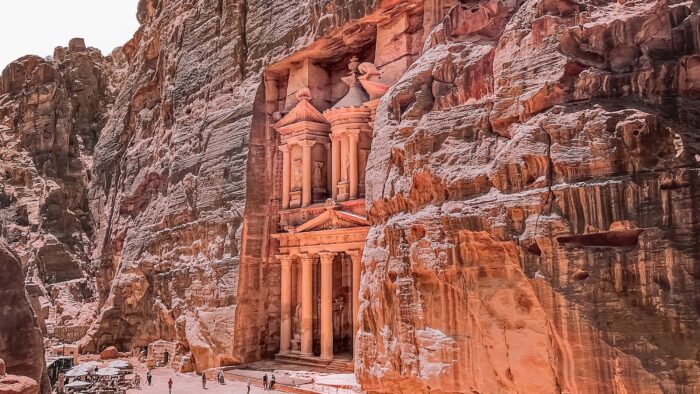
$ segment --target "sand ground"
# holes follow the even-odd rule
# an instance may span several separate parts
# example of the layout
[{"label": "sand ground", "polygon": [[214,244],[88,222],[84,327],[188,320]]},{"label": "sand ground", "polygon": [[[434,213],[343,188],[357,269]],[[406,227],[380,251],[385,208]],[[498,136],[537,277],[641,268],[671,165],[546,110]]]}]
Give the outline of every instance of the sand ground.
[{"label": "sand ground", "polygon": [[[148,386],[145,379],[146,371],[145,367],[141,364],[136,364],[135,369],[142,377],[140,390],[134,389],[127,390],[127,394],[144,394],[149,393],[168,394],[168,388],[167,382],[170,377],[173,381],[173,387],[172,394],[247,394],[247,384],[244,382],[226,380],[225,385],[220,385],[216,381],[208,380],[206,390],[202,389],[201,381],[201,377],[192,373],[177,373],[167,368],[156,368],[151,371],[153,377],[152,386]],[[262,388],[251,385],[250,394],[277,393],[281,393],[278,391],[264,391]]]}]

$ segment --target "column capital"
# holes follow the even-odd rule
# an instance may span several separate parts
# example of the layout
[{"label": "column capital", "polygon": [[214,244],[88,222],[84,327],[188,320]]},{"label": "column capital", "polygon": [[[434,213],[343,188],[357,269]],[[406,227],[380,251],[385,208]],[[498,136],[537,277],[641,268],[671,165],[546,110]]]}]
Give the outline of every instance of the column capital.
[{"label": "column capital", "polygon": [[280,262],[283,265],[291,265],[292,263],[293,256],[291,255],[276,255],[276,257]]},{"label": "column capital", "polygon": [[342,137],[339,135],[335,134],[331,134],[329,137],[332,142],[337,142],[341,141]]},{"label": "column capital", "polygon": [[351,251],[346,251],[346,254],[348,254],[354,262],[360,260],[362,256],[362,251],[358,250],[349,250]]},{"label": "column capital", "polygon": [[302,147],[312,147],[318,142],[314,140],[310,140],[306,139],[308,140],[301,140],[296,143]]},{"label": "column capital", "polygon": [[359,137],[360,131],[359,129],[351,129],[346,131],[347,135],[351,137]]},{"label": "column capital", "polygon": [[319,252],[320,259],[322,264],[332,264],[335,257],[337,253],[335,252],[321,252],[320,254]]},{"label": "column capital", "polygon": [[315,256],[315,254],[309,253],[305,253],[307,254],[303,254],[299,255],[300,259],[303,264],[312,264]]},{"label": "column capital", "polygon": [[283,152],[285,152],[285,153],[290,151],[290,145],[288,144],[282,144],[278,146],[278,149]]}]

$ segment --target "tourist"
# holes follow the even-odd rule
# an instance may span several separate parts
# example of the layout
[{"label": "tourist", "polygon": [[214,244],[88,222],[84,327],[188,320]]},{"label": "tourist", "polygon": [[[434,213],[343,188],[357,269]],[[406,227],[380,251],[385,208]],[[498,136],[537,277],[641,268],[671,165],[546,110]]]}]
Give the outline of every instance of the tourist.
[{"label": "tourist", "polygon": [[267,374],[264,374],[263,379],[263,386],[264,390],[267,390],[267,386],[268,378]]},{"label": "tourist", "polygon": [[269,390],[272,390],[273,388],[274,383],[275,385],[275,376],[276,375],[272,374],[269,386]]},{"label": "tourist", "polygon": [[150,387],[152,384],[152,375],[150,370],[149,370],[146,375],[147,381],[147,383]]},{"label": "tourist", "polygon": [[172,389],[173,383],[172,378],[169,378],[168,382],[169,394],[172,394]]},{"label": "tourist", "polygon": [[248,379],[247,384],[247,394],[250,394],[251,385],[251,381],[252,380]]},{"label": "tourist", "polygon": [[138,389],[140,389],[140,384],[141,378],[139,374],[137,373],[136,372],[134,379],[135,388]]},{"label": "tourist", "polygon": [[217,375],[219,383],[222,385],[226,384],[225,383],[224,375],[222,371],[220,370]]},{"label": "tourist", "polygon": [[206,376],[204,372],[202,372],[202,388],[205,389],[206,389]]}]

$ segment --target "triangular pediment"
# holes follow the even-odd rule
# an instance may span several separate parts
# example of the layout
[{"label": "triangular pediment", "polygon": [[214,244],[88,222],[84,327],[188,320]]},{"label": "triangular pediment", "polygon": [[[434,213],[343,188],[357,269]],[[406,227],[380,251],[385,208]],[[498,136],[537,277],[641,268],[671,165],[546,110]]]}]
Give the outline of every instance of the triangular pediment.
[{"label": "triangular pediment", "polygon": [[298,226],[294,230],[295,233],[327,230],[370,226],[368,220],[362,216],[341,210],[327,209],[324,213]]},{"label": "triangular pediment", "polygon": [[272,126],[278,130],[284,127],[304,122],[309,123],[314,123],[324,125],[328,125],[328,122],[322,114],[306,99],[301,99],[293,109],[281,119]]}]

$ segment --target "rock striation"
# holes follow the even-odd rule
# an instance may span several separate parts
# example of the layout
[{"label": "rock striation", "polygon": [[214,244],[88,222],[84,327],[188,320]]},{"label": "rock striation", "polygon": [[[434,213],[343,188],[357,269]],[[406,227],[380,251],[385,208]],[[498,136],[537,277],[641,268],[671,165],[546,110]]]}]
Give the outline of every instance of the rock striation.
[{"label": "rock striation", "polygon": [[[199,370],[271,357],[280,350],[281,271],[275,234],[279,225],[282,155],[273,125],[303,97],[323,112],[346,94],[336,64],[345,71],[353,55],[362,56],[360,84],[370,92],[373,140],[362,176],[370,229],[364,249],[354,354],[355,373],[367,392],[466,392],[671,393],[700,391],[698,294],[700,279],[698,236],[700,133],[700,4],[689,0],[346,0],[295,2],[278,0],[198,1],[140,0],[137,12],[142,26],[125,45],[106,58],[77,39],[48,59],[28,56],[10,64],[0,78],[0,233],[18,253],[22,266],[11,287],[18,292],[23,276],[41,327],[49,336],[78,339],[83,352],[128,351],[149,347],[169,356],[169,366]],[[371,83],[381,72],[392,87]],[[290,84],[289,69],[301,70]]]},{"label": "rock striation", "polygon": [[[18,257],[9,248],[4,241],[0,241],[0,301],[0,357],[0,392],[35,393],[39,391],[43,393],[50,393],[51,387],[45,367],[43,341],[38,323],[25,293],[23,275]],[[5,373],[18,376],[4,376]]]},{"label": "rock striation", "polygon": [[[91,303],[92,269],[90,262],[92,227],[87,201],[93,150],[107,117],[118,69],[118,56],[104,58],[97,49],[86,47],[83,39],[73,39],[67,47],[57,47],[52,57],[45,59],[34,56],[26,56],[8,65],[1,74],[0,82],[0,233],[17,252],[30,284],[28,290],[44,333],[49,335],[55,325],[66,327],[81,325],[81,321],[94,319],[94,308],[82,308]],[[77,306],[56,320],[53,302],[62,303],[59,290],[51,288],[70,281],[82,282],[88,292],[74,300]],[[58,316],[67,309],[59,306]]]},{"label": "rock striation", "polygon": [[429,35],[421,56],[382,100],[377,111],[376,131],[367,170],[369,215],[374,224],[364,252],[356,372],[365,389],[378,392],[679,392],[700,390],[700,366],[698,362],[698,227],[696,223],[699,162],[698,115],[700,46],[697,4],[686,1],[484,1],[459,1]]}]

